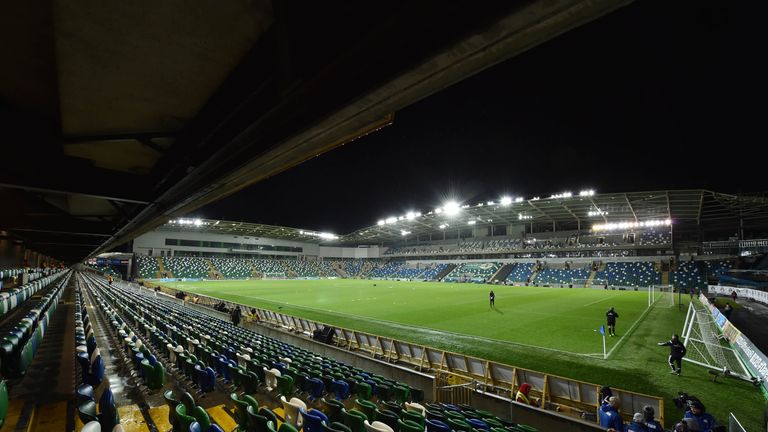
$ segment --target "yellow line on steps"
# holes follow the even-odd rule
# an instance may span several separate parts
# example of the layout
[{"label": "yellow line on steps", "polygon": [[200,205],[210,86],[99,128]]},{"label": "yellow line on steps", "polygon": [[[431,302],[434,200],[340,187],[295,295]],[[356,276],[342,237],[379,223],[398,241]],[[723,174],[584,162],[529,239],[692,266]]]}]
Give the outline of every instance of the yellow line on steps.
[{"label": "yellow line on steps", "polygon": [[139,407],[135,405],[129,405],[118,407],[118,411],[120,418],[120,423],[126,432],[149,432],[149,429],[146,423]]},{"label": "yellow line on steps", "polygon": [[31,416],[27,428],[27,432],[43,432],[66,431],[68,401],[60,401],[58,402],[42,405],[37,407]]},{"label": "yellow line on steps", "polygon": [[17,399],[10,402],[3,426],[0,428],[0,432],[13,431],[16,427],[25,403],[23,400],[19,400]]},{"label": "yellow line on steps", "polygon": [[223,430],[228,431],[232,431],[238,425],[229,413],[225,409],[226,405],[222,404],[211,408],[206,409],[206,410],[215,423],[219,425]]},{"label": "yellow line on steps", "polygon": [[172,426],[168,420],[169,414],[169,405],[163,405],[158,407],[153,407],[149,409],[149,413],[152,420],[157,428],[161,432],[168,432],[171,430]]}]

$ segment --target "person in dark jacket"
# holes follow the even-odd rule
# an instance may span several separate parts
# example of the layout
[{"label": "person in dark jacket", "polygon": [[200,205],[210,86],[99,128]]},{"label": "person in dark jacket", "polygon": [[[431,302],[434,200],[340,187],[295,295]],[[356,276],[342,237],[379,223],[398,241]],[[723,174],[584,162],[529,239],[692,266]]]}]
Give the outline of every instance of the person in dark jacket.
[{"label": "person in dark jacket", "polygon": [[711,414],[707,413],[703,404],[699,401],[691,401],[689,404],[689,409],[685,412],[684,417],[685,420],[692,419],[698,424],[700,432],[712,432],[717,425],[715,418]]},{"label": "person in dark jacket", "polygon": [[660,346],[670,346],[670,354],[668,358],[668,362],[672,370],[670,373],[681,375],[682,359],[687,352],[686,348],[680,340],[678,335],[674,334],[672,339],[666,342],[661,342],[657,344]]},{"label": "person in dark jacket", "polygon": [[234,326],[238,326],[240,322],[241,318],[241,311],[239,306],[235,306],[232,311],[231,316],[231,320]]},{"label": "person in dark jacket", "polygon": [[616,318],[620,317],[619,316],[618,314],[614,309],[612,306],[608,312],[606,312],[607,324],[609,336],[615,336],[615,330]]},{"label": "person in dark jacket", "polygon": [[654,418],[655,414],[655,411],[653,407],[646,405],[643,410],[644,423],[648,432],[663,432],[664,430],[660,423]]},{"label": "person in dark jacket", "polygon": [[491,308],[495,308],[495,294],[493,290],[491,290],[489,294],[490,306]]},{"label": "person in dark jacket", "polygon": [[625,432],[624,424],[619,411],[621,402],[619,396],[611,396],[606,403],[602,404],[599,410],[599,422],[601,427],[605,427],[610,432]]}]

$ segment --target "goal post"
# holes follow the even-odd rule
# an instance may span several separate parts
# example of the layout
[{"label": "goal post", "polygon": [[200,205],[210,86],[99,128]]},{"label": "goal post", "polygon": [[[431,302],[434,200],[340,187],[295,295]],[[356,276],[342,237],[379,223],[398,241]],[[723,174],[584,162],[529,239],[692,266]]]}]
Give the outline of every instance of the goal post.
[{"label": "goal post", "polygon": [[671,285],[650,285],[648,293],[648,306],[655,305],[663,307],[675,307],[674,287]]},{"label": "goal post", "polygon": [[284,272],[264,272],[261,279],[268,280],[287,279],[286,273]]}]

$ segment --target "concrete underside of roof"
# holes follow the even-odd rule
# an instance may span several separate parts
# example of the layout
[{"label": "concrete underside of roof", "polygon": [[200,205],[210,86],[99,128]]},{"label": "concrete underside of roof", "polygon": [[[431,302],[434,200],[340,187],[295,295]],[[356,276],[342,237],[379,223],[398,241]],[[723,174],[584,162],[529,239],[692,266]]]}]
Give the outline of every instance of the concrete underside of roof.
[{"label": "concrete underside of roof", "polygon": [[0,32],[4,67],[0,69],[0,118],[6,135],[3,160],[8,161],[0,173],[0,194],[18,204],[0,214],[0,228],[45,253],[72,262],[115,247],[168,221],[391,123],[397,111],[452,84],[626,4],[630,0],[565,0],[509,2],[425,2],[336,4],[256,0],[217,2],[142,2],[45,0],[4,4],[0,20]]}]

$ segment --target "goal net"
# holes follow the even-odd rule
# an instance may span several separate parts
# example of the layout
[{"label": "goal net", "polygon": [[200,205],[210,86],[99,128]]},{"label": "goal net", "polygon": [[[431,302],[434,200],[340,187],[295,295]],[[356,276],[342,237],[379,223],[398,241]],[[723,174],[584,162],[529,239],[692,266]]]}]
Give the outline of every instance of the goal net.
[{"label": "goal net", "polygon": [[648,302],[649,306],[654,304],[661,307],[671,307],[675,306],[675,302],[674,289],[672,285],[653,285],[649,287],[649,297]]},{"label": "goal net", "polygon": [[732,349],[726,340],[722,337],[722,333],[709,310],[695,302],[690,302],[683,330],[683,342],[687,349],[684,359],[689,362],[713,369],[722,371],[727,370],[732,374],[748,380],[750,376],[748,371],[738,357],[737,353]]},{"label": "goal net", "polygon": [[285,272],[264,272],[263,275],[262,279],[266,279],[264,280],[270,279],[274,280],[275,279],[286,279],[287,277]]}]

